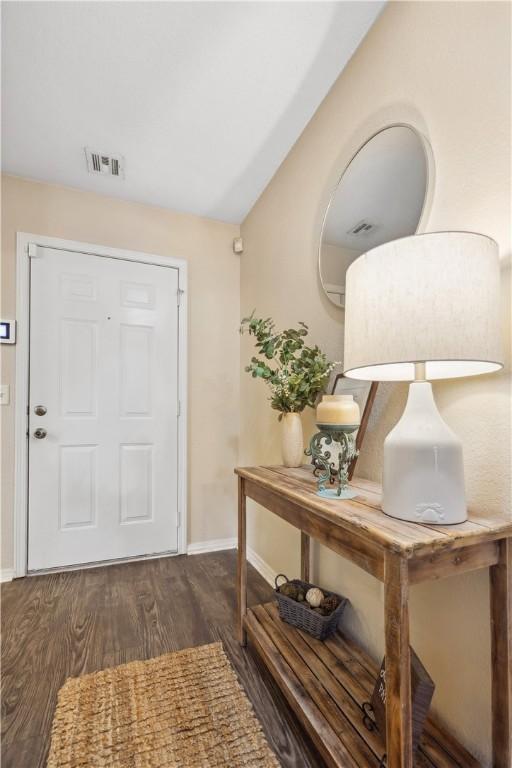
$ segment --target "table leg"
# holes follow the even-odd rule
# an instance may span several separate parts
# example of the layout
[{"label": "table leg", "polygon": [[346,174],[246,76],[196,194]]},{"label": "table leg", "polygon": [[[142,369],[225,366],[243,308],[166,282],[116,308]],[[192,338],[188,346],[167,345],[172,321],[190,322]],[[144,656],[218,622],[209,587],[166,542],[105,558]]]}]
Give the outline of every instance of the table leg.
[{"label": "table leg", "polygon": [[509,768],[512,764],[512,540],[504,539],[499,542],[499,562],[490,568],[491,641],[492,665],[492,724],[493,768]]},{"label": "table leg", "polygon": [[310,549],[310,536],[307,534],[301,531],[301,578],[303,581],[310,582],[310,556],[311,558]]},{"label": "table leg", "polygon": [[387,760],[386,764],[388,768],[413,768],[412,742],[411,670],[409,636],[408,589],[408,565],[406,560],[388,551],[385,556],[385,645],[386,667],[386,746]]},{"label": "table leg", "polygon": [[238,479],[238,552],[237,583],[238,605],[238,636],[240,645],[245,646],[247,641],[244,623],[245,616],[247,612],[247,572],[246,549],[246,506],[245,483],[244,479],[240,477]]}]

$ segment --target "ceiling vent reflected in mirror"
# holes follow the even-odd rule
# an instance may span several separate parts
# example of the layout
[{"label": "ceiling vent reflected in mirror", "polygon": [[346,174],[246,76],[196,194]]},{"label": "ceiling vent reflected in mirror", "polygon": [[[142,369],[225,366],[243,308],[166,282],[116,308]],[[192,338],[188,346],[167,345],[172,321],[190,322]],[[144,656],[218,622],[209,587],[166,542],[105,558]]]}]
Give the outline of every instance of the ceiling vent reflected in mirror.
[{"label": "ceiling vent reflected in mirror", "polygon": [[365,220],[361,221],[346,233],[348,234],[357,236],[366,235],[371,231],[375,231],[376,225],[369,222]]},{"label": "ceiling vent reflected in mirror", "polygon": [[416,233],[422,215],[427,193],[429,170],[428,146],[424,138],[413,128],[405,125],[394,125],[380,131],[369,139],[357,152],[343,173],[332,196],[325,216],[319,251],[319,268],[322,285],[328,298],[339,307],[345,307],[345,275],[350,264],[362,254],[384,243]]}]

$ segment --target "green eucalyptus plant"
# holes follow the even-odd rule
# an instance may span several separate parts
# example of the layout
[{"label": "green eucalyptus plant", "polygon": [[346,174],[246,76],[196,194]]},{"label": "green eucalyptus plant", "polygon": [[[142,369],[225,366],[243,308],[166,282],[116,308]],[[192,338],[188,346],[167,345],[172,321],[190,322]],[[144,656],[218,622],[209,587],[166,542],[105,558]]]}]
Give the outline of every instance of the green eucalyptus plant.
[{"label": "green eucalyptus plant", "polygon": [[299,322],[299,327],[276,332],[274,321],[270,318],[262,319],[256,318],[253,311],[250,317],[244,318],[241,323],[240,334],[246,331],[255,338],[255,345],[260,357],[252,357],[250,365],[245,367],[245,371],[251,373],[253,378],[260,378],[267,383],[271,391],[270,401],[272,408],[280,412],[279,420],[284,413],[302,412],[306,406],[314,407],[319,394],[324,391],[331,372],[337,364],[329,362],[324,353],[316,346],[312,347],[306,346],[304,339],[308,334],[308,326],[303,322]]}]

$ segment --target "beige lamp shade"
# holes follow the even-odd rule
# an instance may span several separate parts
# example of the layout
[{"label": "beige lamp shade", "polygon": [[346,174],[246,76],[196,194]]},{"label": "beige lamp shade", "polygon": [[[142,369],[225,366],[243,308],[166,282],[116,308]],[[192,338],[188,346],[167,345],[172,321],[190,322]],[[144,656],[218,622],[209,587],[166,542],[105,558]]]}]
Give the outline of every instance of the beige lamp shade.
[{"label": "beige lamp shade", "polygon": [[480,234],[461,232],[437,232],[407,237],[381,245],[362,255],[352,263],[347,272],[345,322],[345,375],[354,378],[379,381],[411,380],[415,378],[415,362],[425,362],[425,378],[429,380],[476,375],[495,371],[502,367],[500,333],[500,269],[497,243],[493,240]]}]

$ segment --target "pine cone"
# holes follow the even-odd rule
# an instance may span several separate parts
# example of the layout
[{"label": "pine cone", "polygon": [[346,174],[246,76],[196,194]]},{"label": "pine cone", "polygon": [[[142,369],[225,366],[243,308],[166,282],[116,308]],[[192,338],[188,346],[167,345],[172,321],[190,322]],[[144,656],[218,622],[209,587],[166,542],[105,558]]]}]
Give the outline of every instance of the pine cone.
[{"label": "pine cone", "polygon": [[280,593],[294,600],[297,600],[298,590],[296,586],[290,583],[286,583],[281,585],[279,589]]},{"label": "pine cone", "polygon": [[329,615],[339,606],[339,600],[336,596],[332,595],[324,598],[320,604],[320,608],[325,616]]}]

